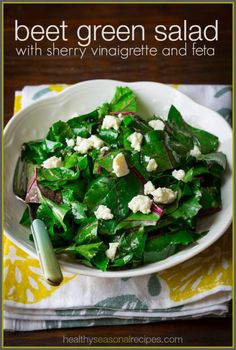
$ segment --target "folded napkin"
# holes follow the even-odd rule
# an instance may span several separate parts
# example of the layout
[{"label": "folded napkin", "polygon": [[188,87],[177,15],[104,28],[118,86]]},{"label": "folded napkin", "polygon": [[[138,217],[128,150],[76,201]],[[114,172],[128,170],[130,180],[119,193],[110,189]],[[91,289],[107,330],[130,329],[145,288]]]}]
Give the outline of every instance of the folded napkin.
[{"label": "folded napkin", "polygon": [[[30,256],[18,247],[6,237],[4,237],[4,329],[12,331],[23,331],[72,327],[82,327],[102,325],[117,325],[143,323],[175,319],[181,319],[212,316],[225,316],[228,311],[232,293],[231,231],[230,228],[215,244],[195,257],[177,266],[155,274],[138,277],[126,278],[107,279],[83,276],[63,271],[64,280],[61,286],[55,287],[48,285],[42,278],[38,260]],[[172,85],[196,101],[218,112],[231,124],[231,87],[220,85]],[[66,88],[67,85],[51,85],[27,86],[21,91],[16,92],[14,113],[38,99],[44,98],[57,93]]]}]

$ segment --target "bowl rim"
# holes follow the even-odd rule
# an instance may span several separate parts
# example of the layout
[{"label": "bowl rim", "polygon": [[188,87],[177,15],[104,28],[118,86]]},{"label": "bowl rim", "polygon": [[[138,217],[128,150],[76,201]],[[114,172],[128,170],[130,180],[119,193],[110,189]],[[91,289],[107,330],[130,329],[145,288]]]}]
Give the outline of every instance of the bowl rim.
[{"label": "bowl rim", "polygon": [[[231,214],[225,222],[221,230],[210,240],[202,242],[200,245],[194,247],[194,250],[189,250],[188,255],[181,256],[177,253],[161,261],[162,262],[168,262],[167,266],[155,266],[158,262],[139,266],[137,270],[136,268],[126,270],[110,271],[105,271],[105,272],[95,268],[80,269],[80,265],[86,267],[78,263],[69,262],[60,258],[58,259],[65,271],[71,272],[83,275],[97,277],[108,278],[132,277],[145,275],[162,271],[170,268],[190,259],[205,250],[219,239],[226,231],[229,227],[232,221],[232,199],[230,204]],[[54,95],[35,101],[19,111],[11,117],[4,128],[3,141],[4,143],[5,136],[12,124],[14,124],[17,117],[28,113],[39,105],[45,104],[49,104],[59,99],[63,104],[63,99],[65,99],[72,94],[70,93],[76,92],[77,87],[89,86],[90,85],[102,83],[106,83],[127,85],[132,88],[133,85],[138,86],[145,84],[159,86],[182,97],[188,102],[195,105],[195,107],[200,108],[217,115],[224,122],[225,126],[232,135],[232,128],[223,117],[216,112],[196,102],[186,95],[178,90],[166,84],[153,81],[136,81],[130,82],[108,79],[91,79],[67,86],[64,90]],[[4,214],[3,216],[3,230],[6,235],[13,243],[33,257],[37,258],[37,254],[36,251],[32,251],[29,247],[24,245],[11,235],[5,227]],[[4,155],[3,157],[3,168],[4,166]],[[5,185],[4,187],[3,194],[5,193]],[[167,261],[170,257],[172,261]],[[4,148],[4,154],[5,152],[5,146]],[[4,203],[3,205],[3,211],[4,209]]]}]

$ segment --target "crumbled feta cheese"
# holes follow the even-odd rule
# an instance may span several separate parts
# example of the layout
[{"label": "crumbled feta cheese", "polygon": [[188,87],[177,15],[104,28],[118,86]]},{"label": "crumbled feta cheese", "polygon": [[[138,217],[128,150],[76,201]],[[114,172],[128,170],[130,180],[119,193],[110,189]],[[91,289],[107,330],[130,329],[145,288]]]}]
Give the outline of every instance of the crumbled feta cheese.
[{"label": "crumbled feta cheese", "polygon": [[82,154],[86,154],[91,148],[100,149],[104,144],[103,140],[102,140],[98,137],[96,135],[92,135],[88,138],[84,138],[77,136],[76,145],[74,148],[74,150]]},{"label": "crumbled feta cheese", "polygon": [[109,150],[109,147],[105,146],[101,148],[100,151],[103,156],[106,152],[110,151]]},{"label": "crumbled feta cheese", "polygon": [[93,146],[93,141],[89,138],[82,138],[78,136],[77,135],[76,145],[73,149],[79,153],[84,154],[88,153],[88,152]]},{"label": "crumbled feta cheese", "polygon": [[150,126],[155,130],[164,130],[165,126],[164,122],[158,119],[153,119],[155,120],[152,120],[148,122],[149,126]]},{"label": "crumbled feta cheese", "polygon": [[113,243],[109,243],[109,247],[105,252],[106,255],[109,260],[114,261],[115,257],[119,244],[119,242],[115,242]]},{"label": "crumbled feta cheese", "polygon": [[144,186],[144,194],[146,195],[151,194],[154,190],[155,192],[155,187],[151,181],[148,181]]},{"label": "crumbled feta cheese", "polygon": [[150,159],[147,165],[146,169],[148,172],[152,172],[156,170],[158,166],[158,165],[155,160],[156,159]]},{"label": "crumbled feta cheese", "polygon": [[98,137],[95,135],[91,135],[89,139],[92,141],[92,144],[95,149],[99,149],[104,146],[104,144],[103,140],[102,140]]},{"label": "crumbled feta cheese", "polygon": [[103,205],[99,205],[97,209],[94,213],[97,219],[109,220],[113,218],[114,216],[111,212],[110,208],[106,207],[108,206]]},{"label": "crumbled feta cheese", "polygon": [[122,177],[128,174],[129,172],[129,170],[126,161],[125,157],[122,152],[116,155],[116,156],[113,160],[113,170],[116,176],[118,177]]},{"label": "crumbled feta cheese", "polygon": [[143,139],[143,135],[141,133],[135,132],[133,133],[128,137],[128,141],[132,142],[131,143],[131,147],[135,150],[139,152],[141,151],[141,144]]},{"label": "crumbled feta cheese", "polygon": [[119,112],[118,117],[121,121],[124,119],[124,117],[121,112],[120,114]]},{"label": "crumbled feta cheese", "polygon": [[194,148],[190,151],[190,155],[194,157],[196,157],[201,155],[201,152],[198,146],[196,145],[194,145]]},{"label": "crumbled feta cheese", "polygon": [[149,162],[151,158],[148,156],[144,156],[144,160],[147,162]]},{"label": "crumbled feta cheese", "polygon": [[116,130],[120,130],[119,129],[121,122],[122,121],[118,118],[114,116],[110,115],[106,115],[103,120],[102,127],[100,128],[105,129],[112,129],[112,128]]},{"label": "crumbled feta cheese", "polygon": [[178,170],[173,170],[172,172],[172,176],[176,179],[180,181],[183,180],[184,176],[185,178],[185,171],[182,169]]},{"label": "crumbled feta cheese", "polygon": [[151,207],[153,202],[148,196],[142,195],[138,195],[134,197],[133,197],[131,201],[128,203],[128,207],[132,210],[133,213],[135,213],[139,211],[143,213],[143,214],[147,214],[151,212]]},{"label": "crumbled feta cheese", "polygon": [[48,169],[53,168],[61,167],[62,166],[62,162],[61,157],[60,157],[53,156],[49,158],[42,163],[42,165],[43,167]]},{"label": "crumbled feta cheese", "polygon": [[72,147],[76,146],[75,145],[75,143],[74,139],[67,139],[66,137],[66,140],[67,146]]},{"label": "crumbled feta cheese", "polygon": [[152,192],[153,199],[154,197],[154,202],[164,204],[169,204],[173,202],[176,198],[177,196],[177,192],[175,192],[172,190],[168,188],[162,187],[163,188],[158,187],[155,191]]}]

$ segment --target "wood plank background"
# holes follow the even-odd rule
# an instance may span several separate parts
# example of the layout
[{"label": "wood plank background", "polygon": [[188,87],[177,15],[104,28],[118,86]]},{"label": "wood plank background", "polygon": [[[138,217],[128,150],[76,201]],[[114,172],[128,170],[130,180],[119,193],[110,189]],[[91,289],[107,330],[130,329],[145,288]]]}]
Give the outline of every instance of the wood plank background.
[{"label": "wood plank background", "polygon": [[[4,4],[4,19],[5,23],[4,32],[4,117],[5,123],[12,117],[13,111],[14,91],[28,85],[51,83],[76,83],[83,80],[105,78],[129,81],[148,80],[166,83],[209,84],[231,84],[232,66],[232,35],[231,4],[204,5],[190,4],[131,4],[104,4],[90,5],[72,4],[40,5],[20,4],[14,5]],[[110,24],[116,27],[121,24],[141,24],[146,28],[147,42],[151,47],[158,44],[153,38],[153,28],[158,24],[170,25],[175,24],[181,25],[186,18],[190,24],[198,24],[202,26],[214,23],[217,18],[219,22],[219,40],[214,45],[216,52],[215,57],[198,57],[190,55],[186,57],[175,56],[169,57],[132,57],[127,60],[123,60],[118,57],[94,57],[90,54],[86,59],[82,60],[75,56],[63,57],[48,57],[44,55],[35,57],[17,56],[15,50],[16,44],[14,40],[14,19],[31,27],[36,24],[47,26],[51,24],[60,24],[63,19],[69,25],[68,38],[68,46],[76,46],[75,29],[82,24]],[[229,346],[232,341],[231,318],[224,319],[206,319],[186,321],[172,321],[146,325],[102,327],[32,332],[5,333],[5,346],[39,346],[62,345],[62,336],[76,336],[80,334],[91,336],[124,336],[130,335],[137,336],[142,334],[148,336],[183,336],[185,346]],[[65,46],[64,42],[57,42],[57,46]],[[162,48],[165,44],[160,42],[157,47]],[[105,45],[100,40],[95,45]],[[107,45],[113,46],[119,44],[115,42]],[[41,43],[42,48],[46,48],[46,43]],[[180,43],[175,45],[180,48]],[[179,344],[167,344],[170,346]],[[148,345],[157,345],[152,343]]]},{"label": "wood plank background", "polygon": [[[230,318],[222,319],[216,319],[203,319],[187,321],[169,321],[151,324],[124,326],[98,327],[80,328],[30,332],[17,332],[15,333],[5,332],[5,346],[76,346],[76,347],[88,345],[86,338],[82,343],[78,344],[66,343],[63,337],[76,337],[80,336],[91,337],[141,337],[145,335],[147,337],[161,337],[163,343],[159,344],[152,341],[146,346],[166,346],[170,347],[175,346],[204,346],[230,346],[232,343],[232,337],[231,333],[232,327],[232,322]],[[144,344],[130,343],[124,342],[109,344],[105,340],[98,345],[105,346],[140,346],[143,348]],[[181,339],[173,341],[173,337],[180,337]],[[169,337],[167,340],[163,339]],[[92,344],[94,346],[99,344]]]},{"label": "wood plank background", "polygon": [[[80,4],[66,5],[62,4],[32,5],[9,5],[4,5],[5,33],[5,68],[4,73],[5,81],[4,85],[5,91],[5,118],[6,122],[12,116],[13,108],[14,91],[30,84],[57,83],[75,83],[89,79],[114,79],[128,81],[137,81],[142,80],[166,83],[203,84],[207,83],[230,84],[232,72],[232,49],[231,45],[232,37],[231,4],[222,5],[174,4],[121,4],[108,4],[86,5]],[[20,46],[14,41],[14,22],[15,18],[21,23],[31,27],[36,24],[47,26],[51,24],[59,25],[64,18],[69,27],[67,47],[77,47],[76,28],[82,24],[99,24],[103,25],[110,24],[116,27],[121,24],[142,24],[146,30],[146,42],[151,46],[157,45],[160,49],[168,45],[164,42],[156,42],[153,34],[156,24],[163,24],[167,26],[174,24],[181,25],[186,18],[189,24],[198,24],[203,27],[214,23],[217,18],[219,22],[219,40],[214,45],[216,53],[214,57],[204,56],[199,57],[190,55],[165,57],[161,55],[154,57],[130,57],[127,61],[117,57],[94,57],[90,54],[86,59],[80,60],[77,56],[59,57],[37,56],[33,57],[17,56],[15,48]],[[48,43],[44,41],[38,43],[44,49]],[[181,47],[181,42],[172,43],[172,46]],[[65,42],[59,41],[56,46],[65,46]],[[115,41],[106,45],[114,46],[120,44]],[[99,39],[95,45],[105,45]],[[129,46],[129,43],[124,43],[124,46]],[[25,44],[31,44],[28,40]],[[213,46],[209,42],[207,46]]]}]

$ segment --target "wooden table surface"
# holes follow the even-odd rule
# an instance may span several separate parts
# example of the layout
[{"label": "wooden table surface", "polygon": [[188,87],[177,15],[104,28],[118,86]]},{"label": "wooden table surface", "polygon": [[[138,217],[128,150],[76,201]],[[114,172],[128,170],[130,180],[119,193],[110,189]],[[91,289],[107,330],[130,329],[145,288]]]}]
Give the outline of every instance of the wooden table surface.
[{"label": "wooden table surface", "polygon": [[[181,4],[138,4],[114,4],[104,5],[60,4],[54,5],[4,4],[4,17],[5,23],[4,34],[4,117],[5,123],[11,118],[13,111],[14,92],[26,85],[50,83],[67,83],[72,84],[83,80],[107,78],[128,81],[148,80],[166,83],[209,84],[231,84],[232,68],[232,39],[231,4],[212,5]],[[85,59],[81,60],[76,56],[63,57],[59,56],[48,57],[44,55],[40,56],[17,56],[15,48],[20,46],[14,40],[14,19],[31,27],[37,23],[47,27],[50,23],[59,25],[63,18],[69,26],[67,47],[76,47],[76,28],[82,24],[110,24],[116,27],[121,24],[142,24],[146,30],[146,42],[151,46],[156,46],[160,49],[168,45],[154,40],[153,29],[157,24],[163,24],[167,26],[177,24],[181,25],[186,18],[190,24],[197,24],[204,26],[214,23],[217,18],[219,22],[219,38],[217,42],[207,44],[215,47],[215,57],[179,56],[165,57],[161,55],[154,57],[131,57],[125,61],[118,57],[93,57],[90,53]],[[99,327],[70,329],[30,332],[5,333],[5,346],[22,345],[62,345],[63,336],[76,336],[80,334],[91,336],[125,336],[130,335],[163,336],[182,336],[185,346],[230,345],[232,341],[231,322],[230,317],[225,319],[205,319],[186,321],[172,321],[146,325]],[[105,44],[100,39],[90,46]],[[107,47],[120,44],[116,41],[112,43],[106,43]],[[40,42],[41,47],[45,49],[49,42]],[[65,43],[58,41],[56,46],[63,47]],[[172,46],[181,47],[180,43],[174,42]],[[138,39],[135,46],[141,44]],[[29,40],[24,44],[32,44]],[[129,47],[130,43],[122,44]],[[168,343],[168,346],[177,345]]]},{"label": "wooden table surface", "polygon": [[[15,333],[5,332],[5,346],[82,346],[88,345],[88,341],[85,337],[104,337],[104,342],[99,343],[100,346],[139,346],[144,347],[142,343],[138,344],[136,339],[132,342],[126,342],[124,338],[133,337],[141,337],[146,336],[148,342],[147,346],[190,346],[230,346],[232,343],[232,337],[231,333],[232,323],[231,319],[227,318],[225,319],[203,319],[187,321],[169,321],[151,324],[139,325],[100,327],[79,328],[31,332],[17,332]],[[84,341],[80,343],[73,343],[64,339],[79,337],[84,336]],[[120,338],[124,339],[109,345],[106,341],[107,337]],[[161,343],[156,343],[149,340],[153,337],[161,338]]]}]

